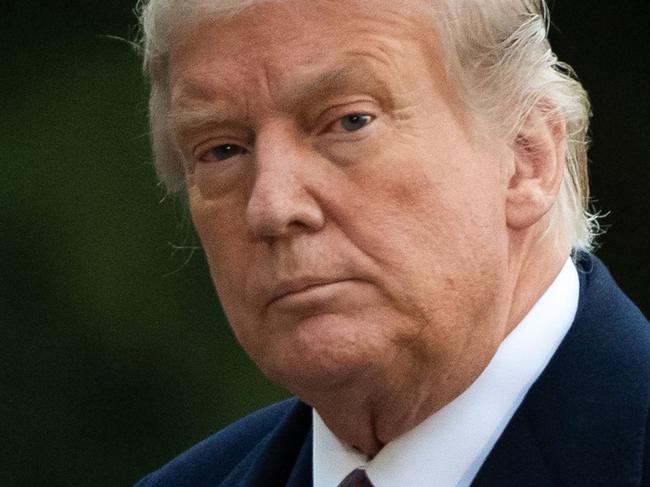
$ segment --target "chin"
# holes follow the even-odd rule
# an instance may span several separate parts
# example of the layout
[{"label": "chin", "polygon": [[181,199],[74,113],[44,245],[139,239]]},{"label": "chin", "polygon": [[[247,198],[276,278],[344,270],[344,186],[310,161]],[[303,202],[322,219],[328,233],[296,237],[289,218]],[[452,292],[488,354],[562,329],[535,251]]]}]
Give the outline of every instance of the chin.
[{"label": "chin", "polygon": [[268,343],[251,356],[267,377],[289,389],[293,393],[304,398],[311,392],[325,392],[364,380],[390,356],[389,341],[378,339],[367,323],[356,323],[350,319],[342,323],[340,318],[323,315],[310,319]]}]

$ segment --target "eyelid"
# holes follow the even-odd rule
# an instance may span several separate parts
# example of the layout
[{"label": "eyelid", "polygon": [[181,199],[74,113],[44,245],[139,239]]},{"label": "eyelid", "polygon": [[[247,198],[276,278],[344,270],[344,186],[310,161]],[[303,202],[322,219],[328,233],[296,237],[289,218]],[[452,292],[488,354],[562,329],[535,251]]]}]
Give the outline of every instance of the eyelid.
[{"label": "eyelid", "polygon": [[[236,147],[242,148],[242,153],[238,154],[239,155],[245,154],[249,152],[249,149],[246,144],[235,141],[235,138],[213,138],[196,145],[192,150],[192,160],[195,162],[207,162],[202,160],[202,158],[216,148],[222,146],[230,145]],[[219,161],[222,162],[229,159],[229,158]]]},{"label": "eyelid", "polygon": [[354,115],[360,115],[372,117],[371,123],[378,118],[380,110],[377,104],[374,100],[366,99],[357,100],[331,106],[318,117],[322,121],[319,125],[318,134],[325,134],[331,126],[347,116]]},{"label": "eyelid", "polygon": [[[374,115],[365,113],[356,112],[352,112],[337,119],[333,122],[327,127],[327,132],[338,134],[351,134],[360,133],[373,122],[377,118]],[[341,127],[341,130],[335,130],[336,125],[342,125],[345,119],[354,115],[364,117],[368,117],[369,119],[367,123],[361,127],[354,131],[345,130],[345,129]]]},{"label": "eyelid", "polygon": [[251,129],[242,125],[232,124],[227,125],[221,124],[205,124],[199,128],[182,132],[176,133],[176,143],[178,148],[189,157],[196,158],[199,150],[204,151],[211,147],[218,145],[227,144],[239,145],[249,150],[254,135]]}]

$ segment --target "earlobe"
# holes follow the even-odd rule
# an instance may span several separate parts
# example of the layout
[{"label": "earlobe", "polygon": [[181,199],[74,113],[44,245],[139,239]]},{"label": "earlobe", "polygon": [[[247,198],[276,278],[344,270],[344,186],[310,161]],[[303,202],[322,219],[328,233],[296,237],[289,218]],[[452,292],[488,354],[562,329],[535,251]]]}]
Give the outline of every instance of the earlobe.
[{"label": "earlobe", "polygon": [[512,143],[514,155],[514,170],[510,178],[507,190],[506,211],[506,220],[509,228],[516,230],[523,230],[535,224],[550,211],[556,202],[564,175],[565,165],[566,130],[564,120],[550,106],[539,103],[529,114]]}]

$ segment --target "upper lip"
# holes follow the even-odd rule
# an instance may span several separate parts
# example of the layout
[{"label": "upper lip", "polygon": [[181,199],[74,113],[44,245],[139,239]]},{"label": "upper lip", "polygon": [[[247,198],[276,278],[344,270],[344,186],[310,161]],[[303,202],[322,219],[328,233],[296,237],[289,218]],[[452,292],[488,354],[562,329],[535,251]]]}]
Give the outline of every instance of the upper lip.
[{"label": "upper lip", "polygon": [[344,278],[304,277],[283,281],[276,286],[275,285],[269,304],[282,298],[290,294],[302,292],[312,287],[326,285],[348,280]]}]

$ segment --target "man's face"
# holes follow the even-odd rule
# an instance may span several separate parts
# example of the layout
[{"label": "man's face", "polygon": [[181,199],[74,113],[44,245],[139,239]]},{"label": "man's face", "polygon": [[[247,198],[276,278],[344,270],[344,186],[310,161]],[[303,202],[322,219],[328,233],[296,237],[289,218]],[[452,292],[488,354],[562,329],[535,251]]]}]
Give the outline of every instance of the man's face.
[{"label": "man's face", "polygon": [[391,2],[321,1],[288,0],[261,4],[228,19],[206,21],[177,40],[171,53],[170,72],[173,136],[186,161],[186,178],[192,217],[201,239],[221,302],[237,337],[262,370],[302,396],[351,383],[406,382],[423,362],[437,371],[433,381],[452,381],[456,370],[497,346],[504,332],[494,322],[506,278],[508,241],[504,205],[507,182],[503,161],[509,153],[504,143],[473,144],[454,90],[446,76],[431,20],[390,7]]}]

